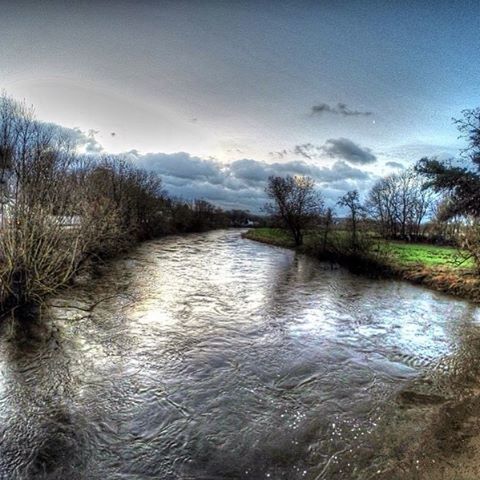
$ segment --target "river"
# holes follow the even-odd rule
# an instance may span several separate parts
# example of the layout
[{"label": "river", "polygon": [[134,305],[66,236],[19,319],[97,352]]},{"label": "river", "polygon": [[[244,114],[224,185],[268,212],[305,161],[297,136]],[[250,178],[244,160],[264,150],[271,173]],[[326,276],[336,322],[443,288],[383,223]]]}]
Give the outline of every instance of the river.
[{"label": "river", "polygon": [[471,347],[479,338],[480,311],[468,303],[401,282],[369,280],[293,252],[243,239],[238,231],[230,230],[167,238],[144,243],[124,257],[105,266],[100,276],[80,278],[75,287],[53,299],[39,321],[25,321],[22,327],[4,322],[0,346],[0,474],[2,479],[86,479],[90,480],[143,479],[363,479],[382,469],[397,453],[394,442],[402,442],[401,427],[394,439],[385,437],[393,422],[400,426],[410,410],[397,399],[405,389],[448,397],[454,394],[460,374],[472,365]]}]

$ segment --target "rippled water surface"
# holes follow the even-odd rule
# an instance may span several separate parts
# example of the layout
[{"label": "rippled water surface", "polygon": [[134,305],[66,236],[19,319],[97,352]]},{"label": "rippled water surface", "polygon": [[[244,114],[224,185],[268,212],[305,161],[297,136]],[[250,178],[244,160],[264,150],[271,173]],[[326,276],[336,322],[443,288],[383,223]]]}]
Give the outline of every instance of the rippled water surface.
[{"label": "rippled water surface", "polygon": [[249,479],[339,479],[362,478],[389,458],[378,458],[378,430],[386,416],[401,410],[396,399],[399,391],[415,385],[448,395],[448,379],[470,362],[471,344],[478,339],[479,312],[469,304],[400,282],[367,280],[286,250],[241,239],[239,231],[218,231],[205,234],[167,238],[143,244],[127,256],[108,265],[102,276],[81,283],[52,301],[52,308],[43,314],[43,321],[15,328],[5,325],[0,344],[0,471],[2,479]]}]

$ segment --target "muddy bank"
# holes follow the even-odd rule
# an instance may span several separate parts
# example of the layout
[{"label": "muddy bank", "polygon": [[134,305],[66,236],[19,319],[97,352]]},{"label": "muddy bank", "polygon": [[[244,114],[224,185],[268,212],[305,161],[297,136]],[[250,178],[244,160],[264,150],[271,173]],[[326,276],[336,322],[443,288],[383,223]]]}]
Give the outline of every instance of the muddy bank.
[{"label": "muddy bank", "polygon": [[476,303],[480,303],[480,280],[473,272],[466,270],[455,271],[444,268],[428,268],[420,266],[413,266],[406,268],[396,268],[392,271],[397,277],[417,284],[421,284],[433,289],[472,301]]},{"label": "muddy bank", "polygon": [[[397,448],[397,461],[391,460],[389,466],[379,471],[373,478],[377,480],[472,480],[480,478],[480,391],[474,391],[461,398],[452,400],[426,399],[413,399],[405,400],[404,408],[411,409],[408,422],[404,422],[402,426],[403,441]],[[410,433],[405,436],[405,430]],[[405,399],[399,399],[400,403]]]}]

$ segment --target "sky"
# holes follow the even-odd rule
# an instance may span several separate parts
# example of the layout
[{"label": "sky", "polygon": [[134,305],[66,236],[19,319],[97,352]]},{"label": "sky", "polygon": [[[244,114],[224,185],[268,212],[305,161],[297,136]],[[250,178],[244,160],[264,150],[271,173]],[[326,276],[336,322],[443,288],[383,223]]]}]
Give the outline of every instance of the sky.
[{"label": "sky", "polygon": [[2,27],[0,31],[0,88],[15,98],[33,104],[39,119],[83,131],[84,147],[88,152],[126,154],[139,166],[159,172],[169,193],[187,198],[204,198],[227,208],[239,207],[259,211],[265,201],[264,184],[270,174],[312,175],[330,206],[346,191],[356,187],[365,193],[378,177],[408,167],[424,156],[454,157],[463,144],[452,121],[464,109],[480,106],[480,6],[479,2],[416,1],[196,1],[43,1],[29,2],[0,0]]}]

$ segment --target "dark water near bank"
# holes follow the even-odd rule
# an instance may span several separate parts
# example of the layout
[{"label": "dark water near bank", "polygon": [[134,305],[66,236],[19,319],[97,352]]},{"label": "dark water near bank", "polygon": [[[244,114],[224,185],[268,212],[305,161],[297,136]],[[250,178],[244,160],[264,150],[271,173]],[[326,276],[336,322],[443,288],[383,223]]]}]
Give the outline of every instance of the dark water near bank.
[{"label": "dark water near bank", "polygon": [[0,478],[5,479],[251,479],[365,479],[390,459],[382,427],[386,419],[397,418],[400,423],[405,408],[398,403],[397,394],[405,388],[449,397],[477,360],[480,313],[472,305],[403,283],[370,280],[334,269],[292,252],[241,239],[238,231],[222,231],[204,234],[169,238],[144,244],[123,259],[111,263],[102,277],[90,280],[52,301],[53,307],[43,314],[43,324],[32,324],[21,329],[5,326],[0,346]]}]

